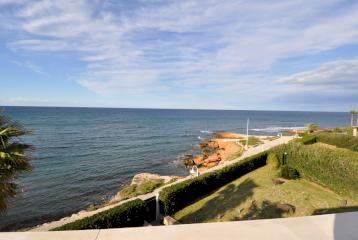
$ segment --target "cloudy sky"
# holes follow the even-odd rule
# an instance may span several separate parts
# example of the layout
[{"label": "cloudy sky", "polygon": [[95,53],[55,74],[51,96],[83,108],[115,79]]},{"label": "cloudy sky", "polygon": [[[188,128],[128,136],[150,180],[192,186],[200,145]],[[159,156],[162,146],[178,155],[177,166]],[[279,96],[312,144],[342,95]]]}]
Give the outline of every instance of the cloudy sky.
[{"label": "cloudy sky", "polygon": [[1,86],[0,105],[68,106],[122,107],[177,108],[295,110],[344,111],[358,107],[358,1],[326,0],[322,1],[302,0],[255,0],[99,0],[86,1],[76,0],[28,1],[18,0],[0,0],[0,80]]}]

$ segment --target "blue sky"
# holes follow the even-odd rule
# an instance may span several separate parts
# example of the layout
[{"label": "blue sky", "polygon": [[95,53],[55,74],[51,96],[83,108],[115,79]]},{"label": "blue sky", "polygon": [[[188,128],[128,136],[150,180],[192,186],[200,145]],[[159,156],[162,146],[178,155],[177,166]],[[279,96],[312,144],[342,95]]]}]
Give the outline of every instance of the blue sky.
[{"label": "blue sky", "polygon": [[346,1],[332,0],[318,1],[302,0],[276,1],[258,0],[254,1],[226,0],[130,0],[126,1],[102,0],[83,1],[79,0],[34,1],[14,0],[0,0],[0,48],[1,86],[0,105],[65,106],[176,108],[230,109],[299,110],[346,111],[358,107],[358,1]]}]

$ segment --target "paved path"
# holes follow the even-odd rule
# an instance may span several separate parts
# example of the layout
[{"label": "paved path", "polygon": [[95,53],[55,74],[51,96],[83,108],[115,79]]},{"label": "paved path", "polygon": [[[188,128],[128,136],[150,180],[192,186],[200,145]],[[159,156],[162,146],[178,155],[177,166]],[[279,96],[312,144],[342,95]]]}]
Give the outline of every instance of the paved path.
[{"label": "paved path", "polygon": [[[82,211],[78,213],[73,214],[60,220],[47,223],[40,225],[40,226],[30,230],[31,231],[47,231],[49,230],[77,220],[86,217],[91,216],[97,213],[104,211],[122,204],[125,202],[130,201],[136,198],[141,198],[139,199],[145,200],[153,197],[157,194],[164,188],[170,185],[187,180],[193,177],[189,176],[172,183],[154,190],[153,192],[135,197],[134,198],[119,202],[120,203],[110,205],[90,212]],[[242,160],[248,157],[259,153],[267,150],[273,147],[288,142],[294,138],[291,136],[284,136],[280,138],[272,141],[270,141],[255,147],[250,148],[246,151],[239,157],[233,160],[224,162],[215,167],[209,169],[204,172],[208,172],[215,171],[229,165],[233,164]]]},{"label": "paved path", "polygon": [[316,216],[255,220],[251,220],[232,222],[190,224],[150,227],[108,229],[94,230],[70,231],[48,232],[26,232],[0,233],[0,240],[42,240],[46,239],[57,240],[115,240],[119,239],[132,240],[180,240],[184,239],[189,240],[231,240],[235,239],[266,240],[305,240],[309,239],[340,240],[352,240],[357,239],[358,233],[357,223],[358,221],[358,212],[353,212],[349,213],[331,214]]}]

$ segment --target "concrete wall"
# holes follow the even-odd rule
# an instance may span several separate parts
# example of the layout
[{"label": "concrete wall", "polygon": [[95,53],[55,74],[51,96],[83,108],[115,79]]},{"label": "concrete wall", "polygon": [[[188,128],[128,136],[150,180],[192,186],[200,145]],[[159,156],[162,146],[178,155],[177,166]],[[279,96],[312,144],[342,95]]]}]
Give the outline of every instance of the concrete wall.
[{"label": "concrete wall", "polygon": [[169,240],[186,240],[191,239],[199,240],[242,239],[263,240],[272,239],[279,240],[300,239],[305,240],[309,239],[342,240],[358,239],[358,212],[350,212],[352,213],[331,214],[315,216],[291,218],[272,219],[231,222],[181,225],[150,227],[110,229],[74,231],[46,232],[0,233],[0,240],[40,240],[44,239],[59,240],[115,240],[119,239],[132,240],[157,240],[162,239]]}]

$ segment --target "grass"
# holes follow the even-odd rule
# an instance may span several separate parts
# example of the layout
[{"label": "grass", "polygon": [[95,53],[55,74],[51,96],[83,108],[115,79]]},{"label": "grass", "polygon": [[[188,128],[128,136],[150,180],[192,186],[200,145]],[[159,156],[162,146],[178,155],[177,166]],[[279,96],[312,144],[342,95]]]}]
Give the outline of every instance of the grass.
[{"label": "grass", "polygon": [[328,144],[337,146],[339,148],[343,148],[348,149],[354,151],[358,151],[358,138],[353,136],[350,134],[335,133],[325,132],[321,132],[319,133],[315,133],[314,136],[316,136],[317,141],[320,142]]},{"label": "grass", "polygon": [[271,141],[281,138],[278,136],[270,136],[265,138],[262,140],[266,140]]},{"label": "grass", "polygon": [[[272,179],[277,176],[278,171],[270,164],[253,171],[222,187],[192,204],[174,214],[173,217],[182,223],[211,222],[270,218],[313,215],[324,209],[336,209],[339,211],[342,200],[347,200],[349,206],[358,206],[358,199],[345,198],[331,191],[305,179],[293,180],[287,180],[281,185],[273,185]],[[277,207],[277,203],[286,203],[295,206],[296,210],[294,213],[285,213]]]},{"label": "grass", "polygon": [[238,158],[243,154],[244,150],[241,146],[240,150],[239,150],[233,154],[229,156],[226,160],[226,161],[230,161]]},{"label": "grass", "polygon": [[137,185],[138,184],[133,184],[128,186],[124,188],[120,191],[120,195],[122,199],[122,200],[134,197],[140,195],[145,194],[151,192],[155,189],[160,187],[164,185],[164,181],[163,179],[159,179],[157,180],[148,180],[144,181]]},{"label": "grass", "polygon": [[280,162],[285,162],[290,167],[297,170],[302,177],[305,178],[329,188],[342,195],[358,199],[358,153],[350,150],[339,148],[331,148],[323,146],[319,144],[307,145],[292,142],[292,143],[281,145],[270,150],[279,158]]},{"label": "grass", "polygon": [[[254,146],[262,143],[262,142],[259,138],[253,137],[249,137],[248,140],[248,145],[250,146]],[[243,140],[238,141],[243,145],[246,145],[247,140],[245,139]]]}]

